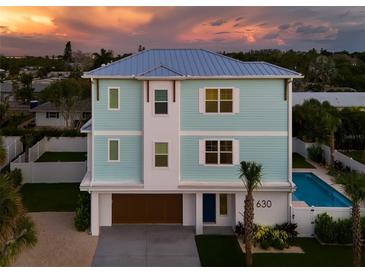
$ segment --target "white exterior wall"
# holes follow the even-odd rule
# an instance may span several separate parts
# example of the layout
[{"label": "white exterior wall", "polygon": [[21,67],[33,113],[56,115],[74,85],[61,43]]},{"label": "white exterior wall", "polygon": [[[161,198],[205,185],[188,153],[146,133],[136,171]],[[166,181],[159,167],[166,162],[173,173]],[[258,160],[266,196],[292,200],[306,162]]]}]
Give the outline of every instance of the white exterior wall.
[{"label": "white exterior wall", "polygon": [[[180,118],[179,108],[180,104],[179,100],[180,88],[179,82],[176,83],[176,101],[173,103],[173,81],[150,81],[149,85],[149,102],[147,102],[147,91],[146,93],[147,83],[144,84],[144,100],[143,104],[144,118],[144,150],[144,189],[151,189],[156,188],[163,189],[176,189],[179,183],[180,171],[180,140],[179,136]],[[154,115],[154,89],[164,89],[168,90],[168,115]],[[154,142],[168,142],[168,168],[161,167],[154,167]]]},{"label": "white exterior wall", "polygon": [[64,128],[66,125],[65,121],[60,112],[59,117],[60,118],[47,118],[46,116],[46,112],[36,112],[35,115],[35,120],[36,126],[40,126],[55,127]]},{"label": "white exterior wall", "polygon": [[105,193],[101,194],[99,194],[99,216],[100,226],[111,226],[112,224],[112,194],[110,193],[103,194]]},{"label": "white exterior wall", "polygon": [[195,217],[196,219],[195,212],[196,211],[195,204],[195,194],[189,194],[191,193],[187,194],[183,194],[183,225],[186,226],[191,226],[195,225]]}]

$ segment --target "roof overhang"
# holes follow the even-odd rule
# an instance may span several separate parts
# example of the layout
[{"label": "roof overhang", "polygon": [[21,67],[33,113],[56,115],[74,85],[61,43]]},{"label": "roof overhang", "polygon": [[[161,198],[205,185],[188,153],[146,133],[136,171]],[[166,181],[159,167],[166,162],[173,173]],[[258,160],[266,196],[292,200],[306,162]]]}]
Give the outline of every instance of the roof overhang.
[{"label": "roof overhang", "polygon": [[165,77],[159,76],[148,76],[150,77],[142,76],[126,76],[104,75],[87,75],[83,74],[82,78],[97,79],[123,79],[128,80],[126,79],[139,80],[213,80],[220,79],[224,80],[255,79],[285,79],[304,78],[304,75],[268,75],[262,76],[258,75],[254,76],[255,75],[239,76],[210,76],[163,76]]}]

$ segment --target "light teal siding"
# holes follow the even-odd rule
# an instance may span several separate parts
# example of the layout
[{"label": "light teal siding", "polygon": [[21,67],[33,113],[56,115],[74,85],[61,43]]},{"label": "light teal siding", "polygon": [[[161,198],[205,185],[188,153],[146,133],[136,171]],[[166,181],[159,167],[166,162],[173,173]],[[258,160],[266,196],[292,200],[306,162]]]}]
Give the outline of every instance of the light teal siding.
[{"label": "light teal siding", "polygon": [[[142,182],[142,136],[94,136],[94,180],[117,181],[133,181]],[[120,139],[120,162],[108,162],[108,138]]]},{"label": "light teal siding", "polygon": [[[284,80],[187,80],[181,82],[181,130],[190,130],[231,131],[287,131],[287,101],[284,100]],[[235,87],[240,89],[240,113],[233,115],[206,115],[199,113],[199,88],[205,87]]]},{"label": "light teal siding", "polygon": [[[93,99],[94,105],[93,120],[94,118],[93,127],[94,130],[142,130],[142,121],[143,117],[142,104],[142,98],[143,90],[141,81],[133,80],[99,80],[99,95],[100,93],[99,101],[96,100],[96,92],[93,92]],[[120,110],[108,110],[108,87],[120,87]]]},{"label": "light teal siding", "polygon": [[[229,139],[238,139],[240,147],[240,161],[255,161],[263,165],[263,181],[288,181],[288,162],[287,137],[225,137]],[[224,139],[226,138],[219,137],[181,136],[181,180],[221,181],[234,181],[238,180],[239,166],[234,166],[218,167],[199,165],[199,139]]]}]

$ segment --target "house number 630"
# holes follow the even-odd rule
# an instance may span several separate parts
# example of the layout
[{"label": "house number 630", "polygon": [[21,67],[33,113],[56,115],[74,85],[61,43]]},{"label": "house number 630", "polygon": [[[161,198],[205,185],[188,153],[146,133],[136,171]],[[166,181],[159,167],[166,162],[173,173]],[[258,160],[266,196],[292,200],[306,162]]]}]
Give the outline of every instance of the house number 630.
[{"label": "house number 630", "polygon": [[256,204],[256,207],[267,208],[271,208],[272,204],[272,201],[270,200],[258,200]]}]

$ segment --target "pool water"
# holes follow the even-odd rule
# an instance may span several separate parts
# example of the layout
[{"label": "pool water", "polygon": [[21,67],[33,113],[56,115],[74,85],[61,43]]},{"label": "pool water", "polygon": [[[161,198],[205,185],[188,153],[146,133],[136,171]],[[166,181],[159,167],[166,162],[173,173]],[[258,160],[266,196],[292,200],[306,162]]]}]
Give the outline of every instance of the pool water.
[{"label": "pool water", "polygon": [[296,190],[293,194],[293,201],[302,201],[306,202],[309,206],[326,207],[351,207],[351,201],[332,187],[323,181],[312,173],[293,173],[293,181],[296,186]]}]

